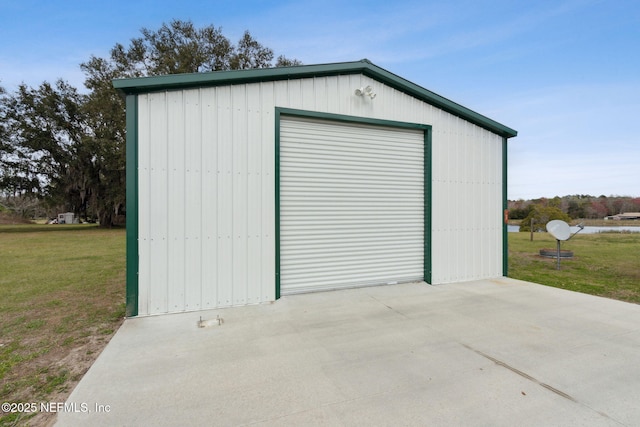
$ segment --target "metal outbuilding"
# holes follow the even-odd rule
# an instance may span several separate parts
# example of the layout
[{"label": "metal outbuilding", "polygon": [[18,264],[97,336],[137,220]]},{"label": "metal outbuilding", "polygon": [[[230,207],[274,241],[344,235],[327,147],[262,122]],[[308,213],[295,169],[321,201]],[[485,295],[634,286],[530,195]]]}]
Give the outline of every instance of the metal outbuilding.
[{"label": "metal outbuilding", "polygon": [[115,80],[113,85],[127,97],[127,316],[190,311],[274,301],[284,294],[413,281],[440,284],[504,276],[507,271],[506,215],[507,141],[518,132],[427,90],[364,60],[343,63],[177,75]]}]

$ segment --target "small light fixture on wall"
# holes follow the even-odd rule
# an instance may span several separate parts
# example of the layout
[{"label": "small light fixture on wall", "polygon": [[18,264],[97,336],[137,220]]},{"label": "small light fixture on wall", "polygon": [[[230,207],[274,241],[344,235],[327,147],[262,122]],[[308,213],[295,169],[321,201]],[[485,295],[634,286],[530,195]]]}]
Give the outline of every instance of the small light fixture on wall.
[{"label": "small light fixture on wall", "polygon": [[355,90],[355,95],[360,96],[367,96],[371,98],[369,99],[373,99],[376,97],[376,93],[374,93],[372,87],[370,86],[365,86],[367,87],[362,87]]}]

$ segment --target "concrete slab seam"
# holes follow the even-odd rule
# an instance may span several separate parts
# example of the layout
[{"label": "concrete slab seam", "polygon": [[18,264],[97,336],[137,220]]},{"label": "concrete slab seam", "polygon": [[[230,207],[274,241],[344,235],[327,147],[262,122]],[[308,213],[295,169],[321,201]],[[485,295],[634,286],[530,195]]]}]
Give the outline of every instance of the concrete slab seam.
[{"label": "concrete slab seam", "polygon": [[489,360],[502,367],[507,369],[528,380],[533,382],[546,389],[560,396],[597,413],[602,416],[623,426],[626,425],[614,419],[605,413],[590,407],[574,398],[568,394],[548,384],[544,383],[520,370],[511,366],[510,365],[480,351],[464,343],[459,343],[464,347]]}]

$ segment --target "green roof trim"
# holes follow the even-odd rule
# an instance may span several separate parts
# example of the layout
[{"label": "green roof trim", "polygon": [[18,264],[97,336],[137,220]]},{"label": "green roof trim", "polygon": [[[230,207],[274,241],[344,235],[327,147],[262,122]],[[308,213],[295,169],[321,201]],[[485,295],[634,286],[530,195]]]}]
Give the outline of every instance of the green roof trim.
[{"label": "green roof trim", "polygon": [[350,74],[362,74],[468,121],[506,138],[510,138],[518,135],[516,131],[493,120],[411,82],[375,65],[368,60],[364,59],[359,61],[327,64],[226,71],[222,71],[203,73],[179,74],[113,80],[114,87],[123,94],[132,94],[145,93],[164,90],[173,90],[197,87],[252,83],[267,81],[286,80]]}]

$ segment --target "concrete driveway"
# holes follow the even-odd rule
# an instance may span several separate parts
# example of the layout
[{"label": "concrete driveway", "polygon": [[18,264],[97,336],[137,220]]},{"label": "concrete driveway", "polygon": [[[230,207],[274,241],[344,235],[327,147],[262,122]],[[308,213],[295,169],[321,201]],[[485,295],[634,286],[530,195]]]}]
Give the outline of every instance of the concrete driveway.
[{"label": "concrete driveway", "polygon": [[[640,306],[509,279],[501,279],[433,286],[416,283],[290,296],[271,304],[127,320],[70,396],[66,412],[59,412],[57,426],[235,426],[240,425],[415,426],[640,426]],[[225,323],[198,329],[198,319],[211,320],[219,315]]]}]

